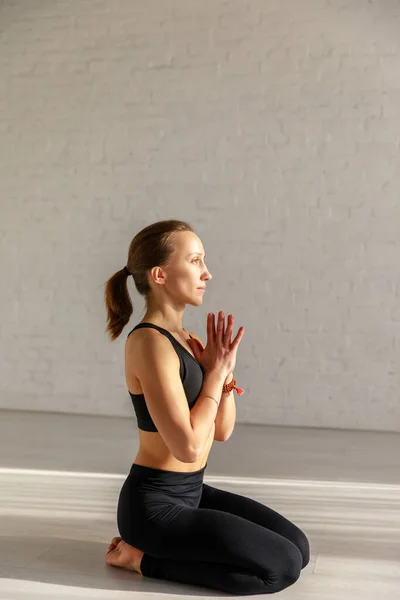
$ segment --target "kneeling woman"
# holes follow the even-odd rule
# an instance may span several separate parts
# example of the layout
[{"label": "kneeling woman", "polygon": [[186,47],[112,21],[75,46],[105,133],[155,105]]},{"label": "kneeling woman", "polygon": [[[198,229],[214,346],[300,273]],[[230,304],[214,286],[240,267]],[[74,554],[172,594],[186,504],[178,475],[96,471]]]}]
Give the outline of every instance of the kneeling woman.
[{"label": "kneeling woman", "polygon": [[113,538],[106,556],[107,564],[136,571],[144,576],[202,586],[238,595],[277,593],[293,584],[309,561],[309,543],[304,533],[280,514],[253,499],[218,489],[202,482],[213,440],[226,441],[232,433],[235,421],[234,389],[241,395],[242,390],[236,387],[233,373],[238,348],[245,330],[241,326],[232,342],[234,318],[220,311],[216,321],[212,312],[207,316],[207,340],[205,348],[198,337],[181,326],[186,305],[201,306],[207,283],[212,277],[205,264],[202,242],[186,222],[170,220],[154,223],[138,233],[130,244],[127,266],[108,279],[105,290],[105,301],[108,314],[107,330],[112,340],[117,338],[133,312],[127,288],[127,276],[132,275],[138,292],[146,298],[146,312],[141,322],[129,333],[125,347],[126,381],[138,421],[140,447],[119,495],[117,518],[120,537]]}]

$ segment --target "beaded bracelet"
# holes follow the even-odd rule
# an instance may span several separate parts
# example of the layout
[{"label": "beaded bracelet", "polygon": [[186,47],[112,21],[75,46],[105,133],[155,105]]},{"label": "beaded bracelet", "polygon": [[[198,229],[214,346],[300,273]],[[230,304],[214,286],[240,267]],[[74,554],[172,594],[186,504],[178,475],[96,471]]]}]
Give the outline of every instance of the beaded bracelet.
[{"label": "beaded bracelet", "polygon": [[244,389],[236,387],[236,379],[233,378],[231,382],[228,384],[224,384],[223,386],[222,393],[229,393],[233,390],[231,389],[235,389],[238,394],[238,395],[242,395],[244,393]]}]

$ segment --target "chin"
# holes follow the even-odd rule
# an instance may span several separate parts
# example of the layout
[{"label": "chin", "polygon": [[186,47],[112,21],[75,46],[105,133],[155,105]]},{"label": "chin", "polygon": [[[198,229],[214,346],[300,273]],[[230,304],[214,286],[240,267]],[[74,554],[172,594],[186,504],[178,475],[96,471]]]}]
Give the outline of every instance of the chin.
[{"label": "chin", "polygon": [[[203,302],[203,297],[201,296],[202,297],[197,297],[194,299],[189,299],[187,300],[187,304],[189,304],[193,306],[198,306],[202,304]],[[198,296],[200,296],[199,294]]]}]

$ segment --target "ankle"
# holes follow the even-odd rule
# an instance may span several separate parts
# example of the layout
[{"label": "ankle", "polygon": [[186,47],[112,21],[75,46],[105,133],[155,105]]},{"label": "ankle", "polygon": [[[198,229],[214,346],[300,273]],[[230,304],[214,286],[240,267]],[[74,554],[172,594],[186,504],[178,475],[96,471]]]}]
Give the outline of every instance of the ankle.
[{"label": "ankle", "polygon": [[140,574],[143,575],[141,568],[141,564],[143,559],[144,553],[145,552],[141,552],[141,555],[138,561],[137,565],[137,569]]}]

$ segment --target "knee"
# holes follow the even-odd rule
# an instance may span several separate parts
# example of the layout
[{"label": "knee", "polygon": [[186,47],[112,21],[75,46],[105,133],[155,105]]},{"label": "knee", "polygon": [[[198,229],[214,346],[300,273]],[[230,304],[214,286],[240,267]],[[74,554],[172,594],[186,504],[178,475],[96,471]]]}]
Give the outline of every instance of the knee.
[{"label": "knee", "polygon": [[303,559],[301,552],[299,550],[294,544],[288,543],[284,557],[282,555],[278,565],[273,569],[269,568],[263,579],[265,593],[275,593],[281,591],[294,584],[299,579],[302,567]]},{"label": "knee", "polygon": [[301,569],[308,565],[310,558],[310,545],[308,539],[304,533],[304,532],[298,529],[295,539],[292,540],[299,550],[302,556],[302,564]]},{"label": "knee", "polygon": [[303,556],[300,550],[296,546],[291,546],[285,561],[283,562],[280,574],[280,578],[285,587],[287,587],[293,584],[299,579],[303,563]]},{"label": "knee", "polygon": [[[232,592],[237,595],[262,594],[262,593],[269,594],[279,592],[294,584],[299,578],[307,555],[306,551],[304,556],[298,547],[287,539],[285,545],[281,553],[277,553],[275,564],[271,565],[271,561],[269,560],[262,575],[253,576],[250,581],[246,581],[246,584],[242,586],[235,580],[235,584]],[[308,547],[308,542],[306,537],[305,539],[306,544],[304,550],[305,552]]]}]

